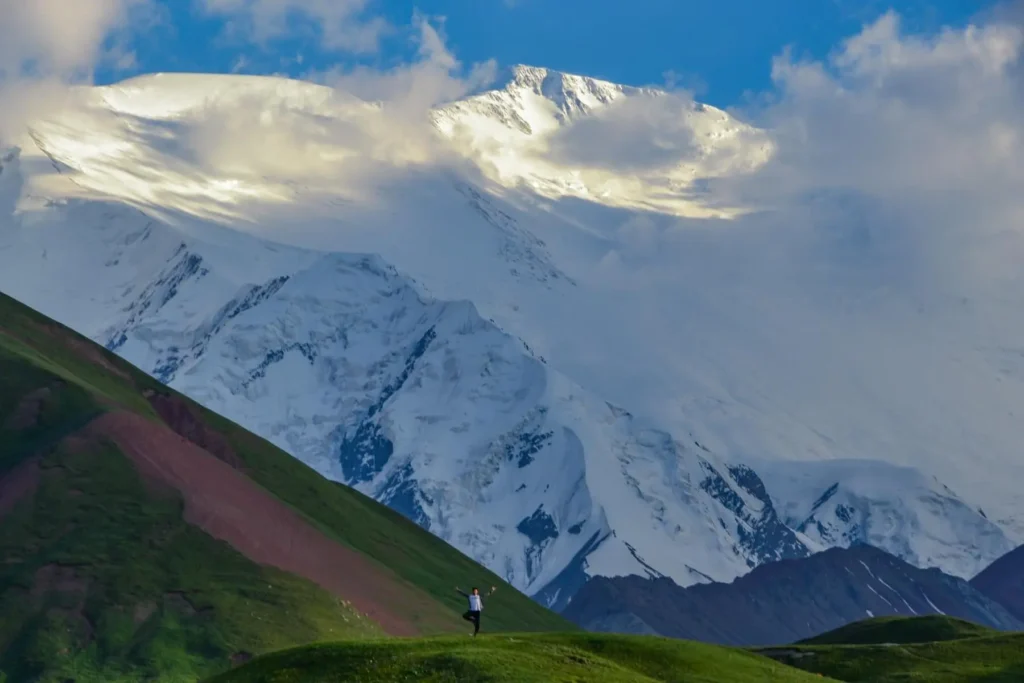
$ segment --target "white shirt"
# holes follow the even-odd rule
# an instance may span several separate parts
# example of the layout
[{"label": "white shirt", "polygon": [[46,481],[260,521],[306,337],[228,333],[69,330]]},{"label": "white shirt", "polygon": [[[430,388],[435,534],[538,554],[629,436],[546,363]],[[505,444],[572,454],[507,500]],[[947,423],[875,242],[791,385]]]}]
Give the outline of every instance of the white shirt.
[{"label": "white shirt", "polygon": [[476,595],[470,594],[468,597],[470,611],[482,611],[482,599],[480,595]]}]

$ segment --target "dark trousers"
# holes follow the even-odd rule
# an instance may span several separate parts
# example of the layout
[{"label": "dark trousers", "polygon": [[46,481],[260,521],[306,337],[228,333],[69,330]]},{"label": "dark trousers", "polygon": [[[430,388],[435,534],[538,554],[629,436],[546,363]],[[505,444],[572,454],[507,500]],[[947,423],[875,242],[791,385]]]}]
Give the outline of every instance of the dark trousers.
[{"label": "dark trousers", "polygon": [[481,611],[467,611],[463,616],[464,620],[472,622],[474,626],[474,635],[478,634],[480,627]]}]

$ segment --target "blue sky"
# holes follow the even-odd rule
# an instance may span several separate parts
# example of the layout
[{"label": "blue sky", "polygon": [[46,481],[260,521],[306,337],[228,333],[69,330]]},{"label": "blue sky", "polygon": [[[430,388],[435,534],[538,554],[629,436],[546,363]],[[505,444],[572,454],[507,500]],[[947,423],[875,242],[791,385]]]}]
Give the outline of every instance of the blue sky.
[{"label": "blue sky", "polygon": [[[790,44],[797,54],[823,58],[836,44],[888,9],[897,10],[909,32],[931,32],[945,25],[962,26],[975,14],[994,3],[989,0],[783,0],[489,0],[370,0],[364,16],[383,16],[394,26],[407,26],[416,10],[433,17],[444,17],[444,29],[449,49],[466,64],[494,58],[502,66],[523,62],[633,84],[659,84],[669,80],[696,91],[703,100],[725,106],[740,103],[747,91],[762,91],[770,85],[771,58]],[[361,63],[385,67],[409,58],[412,47],[409,32],[397,31],[384,39],[377,53],[357,55],[321,49],[314,30],[297,24],[293,32],[262,45],[226,35],[224,18],[203,14],[192,0],[163,0],[164,15],[159,26],[135,41],[137,65],[131,72],[174,71],[281,73],[297,76],[309,71]],[[107,70],[97,73],[98,82],[110,82],[126,75]]]}]

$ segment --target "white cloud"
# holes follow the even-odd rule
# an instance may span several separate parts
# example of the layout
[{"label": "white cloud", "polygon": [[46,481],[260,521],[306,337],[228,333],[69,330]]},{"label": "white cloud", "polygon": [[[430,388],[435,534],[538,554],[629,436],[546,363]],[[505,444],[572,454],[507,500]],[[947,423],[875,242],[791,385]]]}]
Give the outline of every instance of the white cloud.
[{"label": "white cloud", "polygon": [[362,53],[376,52],[381,36],[391,28],[382,17],[369,15],[366,10],[371,0],[198,0],[208,13],[225,17],[230,21],[231,30],[247,35],[262,43],[273,39],[292,34],[302,22],[313,24],[325,49]]},{"label": "white cloud", "polygon": [[245,70],[250,64],[250,60],[244,55],[238,55],[232,63],[230,71],[232,73],[239,73]]},{"label": "white cloud", "polygon": [[[355,182],[354,174],[367,179],[409,167],[461,162],[441,141],[427,118],[432,106],[459,97],[493,77],[493,63],[477,64],[462,76],[462,64],[448,51],[438,30],[422,16],[414,17],[418,46],[418,59],[386,71],[361,67],[349,70],[336,69],[306,76],[333,88],[324,109],[309,108],[305,102],[282,101],[270,109],[257,99],[247,105],[218,108],[189,134],[194,154],[220,169],[255,177],[274,176],[282,178],[331,178],[333,182],[344,176]],[[252,145],[254,139],[260,139],[261,145]]]},{"label": "white cloud", "polygon": [[27,120],[64,103],[70,95],[66,83],[88,81],[97,65],[104,62],[116,70],[129,68],[135,65],[134,54],[128,46],[129,33],[147,28],[156,20],[156,8],[147,0],[0,0],[0,100],[5,104],[0,111],[0,142],[16,134]]},{"label": "white cloud", "polygon": [[772,160],[750,176],[713,181],[711,195],[722,203],[751,205],[788,218],[789,237],[800,235],[802,248],[823,248],[828,257],[883,268],[887,277],[925,277],[935,287],[964,286],[963,278],[971,274],[989,277],[1009,253],[1019,252],[1024,201],[1018,189],[1024,185],[1024,82],[1021,78],[1021,58],[1024,36],[1018,26],[1001,21],[923,36],[903,34],[897,14],[888,13],[843,43],[826,62],[794,61],[788,53],[776,58],[772,72],[776,90],[763,108],[744,114],[770,131],[777,148]]},{"label": "white cloud", "polygon": [[972,26],[962,31],[947,30],[935,38],[925,39],[899,35],[897,18],[890,13],[849,41],[833,61],[837,72],[826,85],[805,77],[816,67],[779,61],[774,74],[786,97],[774,118],[788,117],[787,133],[797,124],[812,132],[818,147],[825,148],[828,137],[820,124],[826,116],[843,126],[845,142],[843,163],[827,163],[838,182],[851,171],[859,182],[876,192],[888,190],[957,190],[966,182],[978,190],[998,186],[1005,173],[1019,173],[1012,151],[1022,141],[1012,134],[1024,120],[1019,70],[1023,33],[1013,25]]},{"label": "white cloud", "polygon": [[663,96],[648,98],[623,98],[594,114],[560,130],[549,141],[550,155],[560,164],[601,168],[626,172],[659,170],[674,166],[698,153],[699,148],[695,143],[694,132],[688,118],[694,107],[693,100],[686,94],[667,94]]},{"label": "white cloud", "polygon": [[[494,79],[494,61],[465,66],[449,51],[442,33],[443,19],[432,19],[415,12],[410,26],[404,28],[417,48],[414,59],[389,69],[361,66],[307,72],[303,79],[328,86],[332,90],[320,104],[312,108],[304,100],[279,100],[269,104],[257,93],[250,101],[223,106],[217,102],[187,135],[192,154],[216,173],[229,172],[238,177],[337,182],[343,178],[350,193],[360,193],[359,188],[417,167],[467,164],[440,140],[428,116],[433,106],[456,99]],[[353,26],[366,19],[361,13],[366,2],[342,3],[206,0],[211,9],[246,11],[259,27],[262,22],[285,31],[286,22],[274,23],[273,19],[298,10],[321,23],[325,39],[338,37],[341,24]],[[357,50],[370,46],[334,41],[334,48]],[[258,29],[259,36],[271,35]]]},{"label": "white cloud", "polygon": [[889,13],[846,42],[828,64],[792,62],[787,55],[776,60],[772,72],[782,99],[767,112],[767,121],[779,140],[781,153],[775,165],[797,171],[796,184],[839,187],[853,186],[879,196],[901,195],[907,192],[964,190],[965,184],[979,191],[993,189],[1018,172],[1014,151],[1021,142],[1015,133],[1024,119],[1019,78],[1015,77],[1022,43],[1022,31],[1011,25],[972,26],[962,31],[948,30],[929,38],[900,35],[898,17]]},{"label": "white cloud", "polygon": [[64,0],[0,0],[0,73],[10,79],[28,73],[32,75],[74,75],[89,71],[104,54],[107,42],[114,34],[126,28],[131,13],[144,9],[147,3],[143,0],[78,0],[71,2]]},{"label": "white cloud", "polygon": [[[348,203],[376,204],[393,187],[415,174],[440,176],[457,167],[464,173],[474,173],[472,165],[442,141],[427,115],[433,105],[460,96],[494,76],[492,63],[465,68],[448,50],[438,29],[419,15],[414,22],[418,52],[415,60],[386,71],[364,68],[309,74],[314,83],[277,78],[173,75],[135,81],[132,89],[107,91],[105,100],[120,116],[93,106],[74,113],[68,125],[94,131],[95,146],[72,146],[79,156],[68,162],[71,167],[92,169],[78,180],[82,186],[119,196],[149,210],[167,209],[220,219],[235,219],[258,198],[282,208],[299,195],[337,198]],[[59,124],[48,132],[61,138],[70,134]],[[114,154],[102,143],[120,139]],[[124,178],[124,168],[131,168],[131,178]]]},{"label": "white cloud", "polygon": [[426,116],[432,107],[458,98],[493,81],[497,67],[493,60],[472,65],[465,74],[463,65],[447,48],[443,35],[424,15],[416,14],[413,18],[414,39],[417,44],[417,59],[386,71],[368,67],[359,67],[309,74],[315,79],[368,101],[383,102],[390,112],[426,123]]}]

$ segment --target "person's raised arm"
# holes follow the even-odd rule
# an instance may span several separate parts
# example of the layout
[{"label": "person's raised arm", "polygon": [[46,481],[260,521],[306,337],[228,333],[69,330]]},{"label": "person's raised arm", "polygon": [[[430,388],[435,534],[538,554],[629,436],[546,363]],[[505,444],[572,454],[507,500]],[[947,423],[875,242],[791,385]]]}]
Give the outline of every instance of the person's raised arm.
[{"label": "person's raised arm", "polygon": [[467,593],[463,592],[459,587],[455,587],[456,592],[457,592],[464,597],[469,597]]},{"label": "person's raised arm", "polygon": [[488,594],[489,596],[492,595],[496,592],[497,588],[496,586],[492,586]]}]

